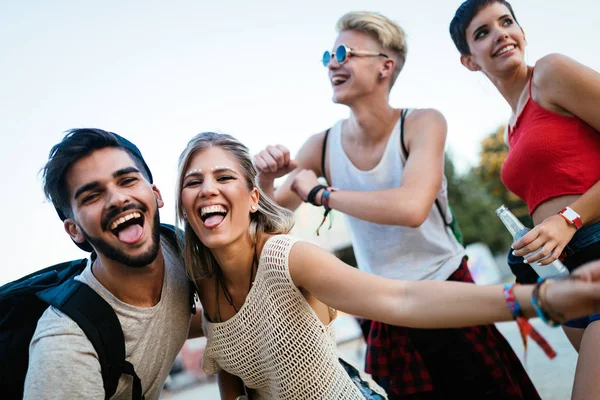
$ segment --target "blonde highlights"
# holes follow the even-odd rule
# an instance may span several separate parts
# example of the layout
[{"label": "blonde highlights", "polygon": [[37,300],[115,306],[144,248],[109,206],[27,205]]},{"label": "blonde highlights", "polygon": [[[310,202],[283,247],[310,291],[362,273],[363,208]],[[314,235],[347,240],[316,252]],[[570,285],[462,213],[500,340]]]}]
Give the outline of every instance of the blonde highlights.
[{"label": "blonde highlights", "polygon": [[384,51],[391,53],[390,55],[396,62],[395,69],[391,79],[391,86],[393,86],[397,78],[405,63],[407,52],[406,36],[404,31],[400,26],[381,14],[372,12],[349,12],[341,17],[336,24],[337,33],[347,30],[355,31],[367,34],[377,41]]},{"label": "blonde highlights", "polygon": [[211,132],[203,132],[191,139],[181,154],[179,159],[176,189],[176,216],[177,226],[183,230],[183,235],[178,238],[188,276],[195,281],[212,276],[219,266],[211,252],[198,238],[186,218],[182,201],[182,194],[185,172],[194,156],[199,153],[209,148],[216,147],[223,149],[233,156],[239,164],[240,170],[249,192],[257,187],[259,195],[257,211],[250,213],[249,238],[255,245],[262,234],[286,234],[290,232],[294,224],[293,213],[281,207],[267,197],[255,183],[257,171],[253,164],[247,147],[230,135]]}]

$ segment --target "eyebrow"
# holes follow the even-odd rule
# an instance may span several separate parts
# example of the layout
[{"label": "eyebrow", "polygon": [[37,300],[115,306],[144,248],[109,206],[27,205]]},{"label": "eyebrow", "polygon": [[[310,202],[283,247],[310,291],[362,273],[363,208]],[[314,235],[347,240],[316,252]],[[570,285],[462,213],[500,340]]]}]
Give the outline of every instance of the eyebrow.
[{"label": "eyebrow", "polygon": [[[227,171],[231,172],[236,175],[238,175],[238,173],[233,169],[229,167],[221,167],[210,172],[215,173],[219,173]],[[189,173],[184,176],[184,180],[190,176],[202,176],[204,173],[198,171],[194,171]]]},{"label": "eyebrow", "polygon": [[[99,181],[93,181],[82,186],[75,191],[74,195],[74,199],[76,199],[83,193],[95,189],[100,186]],[[138,169],[134,167],[128,167],[116,171],[112,174],[113,178],[118,178],[118,177],[132,173],[141,173]]]},{"label": "eyebrow", "polygon": [[[472,35],[472,36],[476,36],[479,32],[482,29],[487,27],[487,24],[485,24],[480,26],[476,29],[475,29]],[[511,16],[509,14],[505,14],[501,16],[496,20],[499,21]]]}]

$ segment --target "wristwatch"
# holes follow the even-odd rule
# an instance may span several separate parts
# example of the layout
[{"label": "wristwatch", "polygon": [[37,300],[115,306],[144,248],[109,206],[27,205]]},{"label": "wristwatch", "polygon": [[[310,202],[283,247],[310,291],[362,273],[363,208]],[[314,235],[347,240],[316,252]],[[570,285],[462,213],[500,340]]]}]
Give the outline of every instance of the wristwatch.
[{"label": "wristwatch", "polygon": [[575,226],[579,230],[583,225],[579,214],[569,207],[564,207],[558,214],[570,224]]}]

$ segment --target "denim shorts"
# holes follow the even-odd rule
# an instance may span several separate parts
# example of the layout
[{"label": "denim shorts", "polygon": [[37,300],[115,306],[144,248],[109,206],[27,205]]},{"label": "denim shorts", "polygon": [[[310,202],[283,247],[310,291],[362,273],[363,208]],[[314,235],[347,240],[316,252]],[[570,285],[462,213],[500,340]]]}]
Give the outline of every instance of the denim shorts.
[{"label": "denim shorts", "polygon": [[[565,257],[563,262],[567,268],[571,271],[584,264],[591,261],[600,259],[600,222],[589,226],[585,226],[578,230],[564,249]],[[519,257],[512,255],[512,249],[509,249],[507,260],[508,264],[519,283],[532,284],[537,281],[538,276],[530,265],[523,263],[523,257]],[[595,314],[590,316],[568,321],[565,325],[570,327],[579,328],[585,328],[592,322],[600,319],[600,314]]]},{"label": "denim shorts", "polygon": [[352,381],[359,390],[366,400],[386,400],[386,398],[378,393],[372,388],[371,388],[369,383],[362,379],[357,369],[353,366],[343,360],[344,359],[339,358],[340,363],[348,374]]}]

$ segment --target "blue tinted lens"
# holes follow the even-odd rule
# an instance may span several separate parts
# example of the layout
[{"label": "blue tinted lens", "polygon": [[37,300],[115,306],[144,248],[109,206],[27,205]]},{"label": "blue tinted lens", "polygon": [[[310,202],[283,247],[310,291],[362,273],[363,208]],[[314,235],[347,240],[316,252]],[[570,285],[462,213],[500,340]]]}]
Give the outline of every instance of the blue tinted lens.
[{"label": "blue tinted lens", "polygon": [[346,47],[342,45],[340,45],[336,50],[335,55],[337,62],[341,64],[345,62],[346,60],[347,54]]},{"label": "blue tinted lens", "polygon": [[322,57],[322,62],[325,67],[327,67],[329,64],[331,60],[331,54],[329,51],[325,51]]}]

